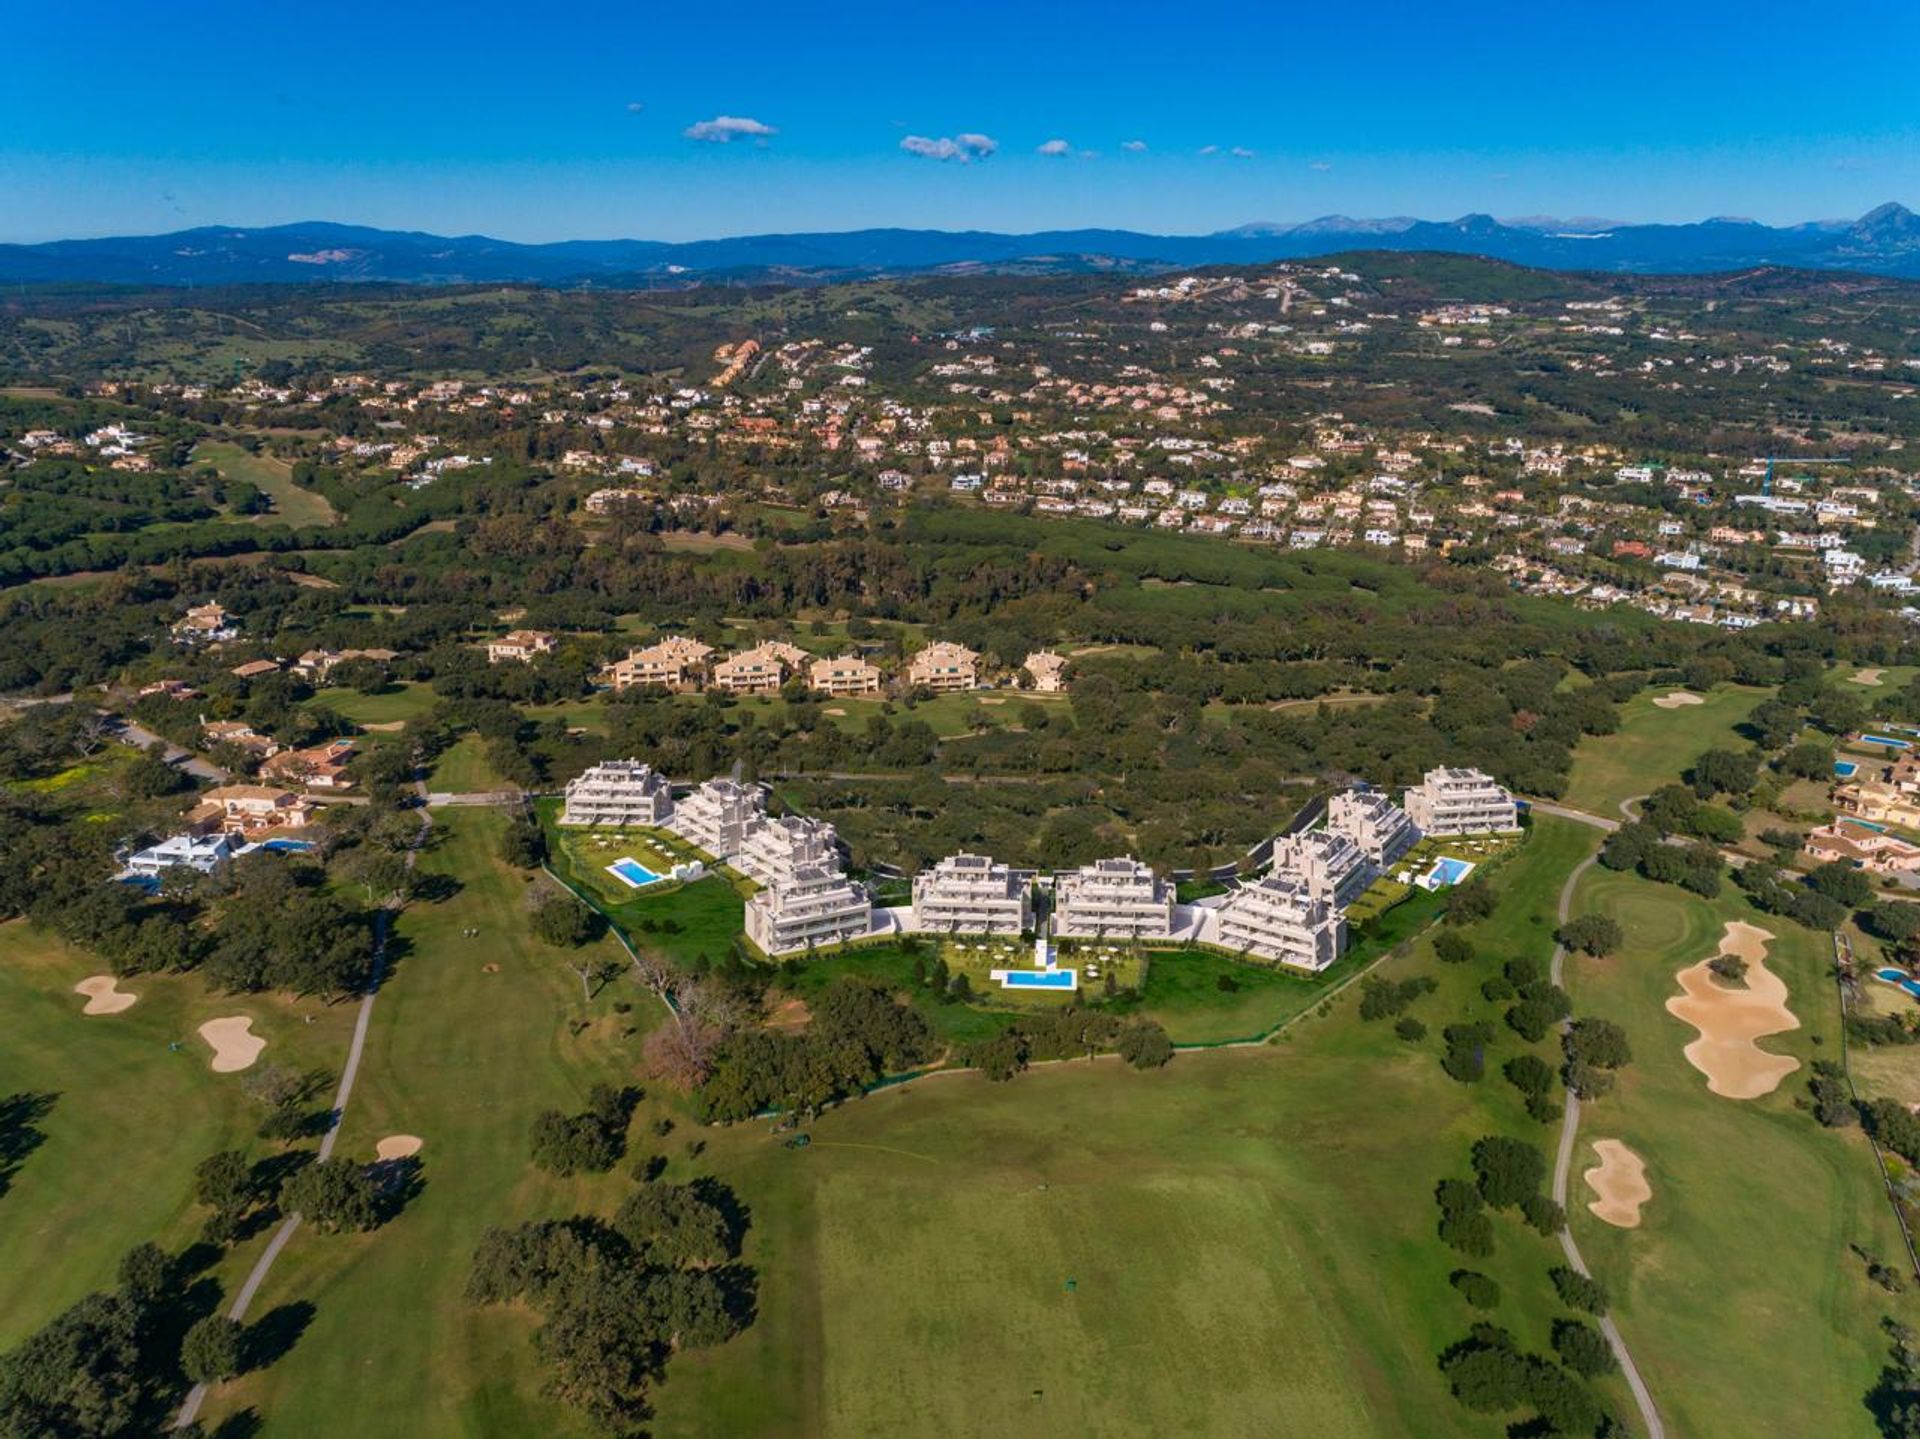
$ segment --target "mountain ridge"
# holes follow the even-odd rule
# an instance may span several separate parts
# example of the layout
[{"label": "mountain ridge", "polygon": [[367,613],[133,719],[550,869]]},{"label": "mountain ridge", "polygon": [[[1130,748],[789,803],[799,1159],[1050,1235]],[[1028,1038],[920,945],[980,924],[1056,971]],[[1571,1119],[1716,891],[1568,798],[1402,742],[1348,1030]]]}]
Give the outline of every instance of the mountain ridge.
[{"label": "mountain ridge", "polygon": [[1920,278],[1920,215],[1890,201],[1851,221],[1811,221],[1780,227],[1728,216],[1687,223],[1628,224],[1536,216],[1504,221],[1478,211],[1440,222],[1400,216],[1371,220],[1331,214],[1296,224],[1256,222],[1209,234],[1165,235],[1098,227],[1019,234],[879,227],[840,232],[773,233],[678,242],[622,239],[521,243],[478,234],[453,236],[319,220],[267,227],[205,226],[163,234],[0,245],[0,282],[189,285],[333,281],[420,284],[500,283],[641,285],[776,273],[785,278],[1006,268],[1076,271],[1268,263],[1356,250],[1462,251],[1541,268],[1643,273],[1704,273],[1774,264]]}]

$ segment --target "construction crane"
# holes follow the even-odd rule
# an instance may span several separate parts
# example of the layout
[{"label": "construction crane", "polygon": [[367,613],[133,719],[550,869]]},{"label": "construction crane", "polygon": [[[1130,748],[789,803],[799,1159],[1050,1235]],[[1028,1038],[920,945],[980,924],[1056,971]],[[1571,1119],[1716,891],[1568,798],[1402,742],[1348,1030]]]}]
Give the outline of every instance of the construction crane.
[{"label": "construction crane", "polygon": [[[1839,457],[1803,458],[1788,457],[1787,462],[1796,465],[1830,465],[1835,464],[1848,465],[1852,464],[1852,456]],[[1766,459],[1766,469],[1762,494],[1772,496],[1776,461],[1776,457],[1770,454]]]}]

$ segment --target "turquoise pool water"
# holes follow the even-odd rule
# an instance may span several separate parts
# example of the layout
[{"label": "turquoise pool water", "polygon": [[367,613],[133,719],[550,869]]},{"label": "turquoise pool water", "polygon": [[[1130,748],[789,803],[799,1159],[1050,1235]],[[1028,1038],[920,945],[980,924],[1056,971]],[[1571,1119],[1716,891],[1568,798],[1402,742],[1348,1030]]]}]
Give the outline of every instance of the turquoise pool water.
[{"label": "turquoise pool water", "polygon": [[1002,982],[1006,988],[1053,989],[1074,989],[1076,982],[1074,971],[1066,969],[1039,971],[1015,970],[1007,973]]},{"label": "turquoise pool water", "polygon": [[1843,817],[1841,822],[1856,827],[1876,833],[1886,833],[1886,827],[1880,824],[1850,817]]},{"label": "turquoise pool water", "polygon": [[1896,749],[1904,749],[1913,747],[1910,741],[1881,735],[1863,734],[1860,742]]},{"label": "turquoise pool water", "polygon": [[1855,762],[1843,760],[1836,760],[1834,764],[1834,774],[1841,778],[1849,778],[1857,772],[1858,766]]},{"label": "turquoise pool water", "polygon": [[623,858],[606,867],[612,873],[632,887],[638,888],[658,881],[660,876],[645,867],[632,858]]},{"label": "turquoise pool water", "polygon": [[1876,971],[1876,977],[1885,982],[1901,988],[1920,1000],[1920,982],[1916,981],[1904,971],[1896,968],[1883,968]]},{"label": "turquoise pool water", "polygon": [[1450,857],[1444,857],[1435,861],[1426,877],[1427,887],[1431,889],[1458,884],[1476,867],[1470,862]]}]

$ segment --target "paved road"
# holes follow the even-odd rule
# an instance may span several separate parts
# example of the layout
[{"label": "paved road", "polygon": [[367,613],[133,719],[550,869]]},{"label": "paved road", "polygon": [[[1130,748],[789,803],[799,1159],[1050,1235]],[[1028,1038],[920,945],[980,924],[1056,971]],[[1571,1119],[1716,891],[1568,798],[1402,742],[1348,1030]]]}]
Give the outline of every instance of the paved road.
[{"label": "paved road", "polygon": [[[378,916],[376,942],[368,987],[359,1004],[353,1034],[332,1109],[331,1123],[321,1142],[318,1157],[322,1161],[332,1158],[363,1055],[373,1009],[383,975],[389,931],[394,911],[384,908]],[[295,1211],[284,1218],[235,1295],[227,1317],[242,1323],[279,1255],[300,1225],[301,1215]],[[176,1418],[175,1429],[184,1429],[195,1423],[209,1386],[197,1383],[188,1393]],[[418,811],[420,827],[406,855],[406,865],[411,871],[433,823],[425,807]],[[424,800],[425,792],[423,784],[418,788]]]},{"label": "paved road", "polygon": [[[1651,1395],[1613,1318],[1603,1315],[1599,1325],[1618,1362],[1640,1412],[1649,1439],[1665,1439],[1664,1426]],[[1579,1097],[1568,1090],[1552,1181],[1552,1198],[1566,1208],[1571,1164],[1577,1137],[1580,1112]],[[1559,894],[1557,915],[1562,926],[1569,920],[1573,895],[1580,879],[1598,858],[1591,855],[1570,873]],[[1574,810],[1535,801],[1533,808],[1565,817],[1610,832],[1619,828],[1618,822]],[[1591,1275],[1568,1226],[1561,1229],[1559,1238],[1569,1265],[1582,1275]],[[1556,985],[1562,985],[1566,949],[1557,943],[1550,963],[1550,979]]]},{"label": "paved road", "polygon": [[168,764],[197,778],[213,783],[221,783],[230,778],[229,772],[192,752],[167,742],[160,736],[129,720],[120,720],[114,732],[124,742],[146,750],[157,744],[162,746],[163,757]]}]

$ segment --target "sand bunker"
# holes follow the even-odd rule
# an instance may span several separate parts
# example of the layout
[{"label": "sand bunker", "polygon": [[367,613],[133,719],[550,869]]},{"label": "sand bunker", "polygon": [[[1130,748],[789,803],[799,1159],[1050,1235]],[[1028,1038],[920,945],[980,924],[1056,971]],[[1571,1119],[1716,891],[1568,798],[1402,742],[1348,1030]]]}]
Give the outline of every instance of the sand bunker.
[{"label": "sand bunker", "polygon": [[1686,1060],[1708,1077],[1709,1091],[1727,1098],[1752,1099],[1773,1092],[1787,1075],[1799,1068],[1799,1060],[1760,1050],[1757,1039],[1799,1028],[1799,1021],[1787,1007],[1788,987],[1766,968],[1766,943],[1775,936],[1758,927],[1738,922],[1728,922],[1719,951],[1747,960],[1746,988],[1730,988],[1719,983],[1704,959],[1675,976],[1684,994],[1666,1001],[1668,1011],[1700,1031],[1699,1037],[1684,1047]]},{"label": "sand bunker", "polygon": [[1850,677],[1851,682],[1866,686],[1873,686],[1877,687],[1882,685],[1884,670],[1879,668],[1864,668]]},{"label": "sand bunker", "polygon": [[1652,700],[1652,704],[1656,707],[1669,710],[1704,704],[1704,699],[1698,695],[1684,690],[1676,690]]},{"label": "sand bunker", "polygon": [[500,965],[496,962],[489,962],[481,965],[481,972],[485,974],[493,974],[500,972]]},{"label": "sand bunker", "polygon": [[1588,1205],[1589,1211],[1604,1222],[1622,1228],[1637,1228],[1641,1221],[1640,1209],[1653,1195],[1645,1176],[1645,1162],[1622,1142],[1610,1139],[1593,1140],[1592,1147],[1601,1163],[1584,1171],[1583,1179],[1597,1197]]},{"label": "sand bunker", "polygon": [[843,717],[848,713],[844,708],[836,707],[827,707],[822,712],[828,716]]},{"label": "sand bunker", "polygon": [[376,1145],[376,1156],[378,1161],[387,1162],[410,1158],[418,1154],[423,1146],[423,1140],[418,1136],[402,1134],[383,1137]]},{"label": "sand bunker", "polygon": [[116,979],[108,974],[85,978],[74,986],[74,992],[87,996],[87,1002],[82,1011],[84,1015],[108,1015],[124,1011],[136,1002],[137,995],[116,990]]},{"label": "sand bunker", "polygon": [[210,1020],[200,1026],[198,1032],[216,1052],[210,1066],[213,1071],[223,1073],[244,1070],[254,1063],[266,1046],[266,1039],[249,1033],[253,1020],[245,1015]]}]

